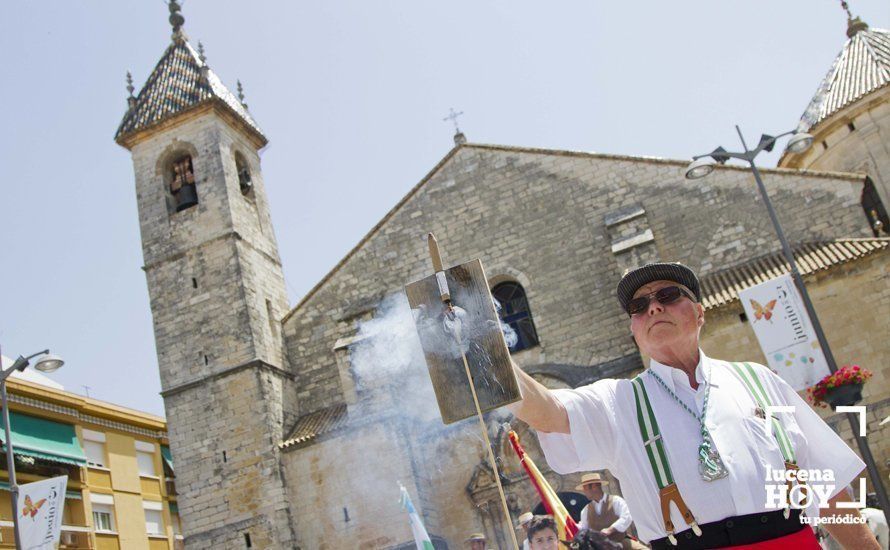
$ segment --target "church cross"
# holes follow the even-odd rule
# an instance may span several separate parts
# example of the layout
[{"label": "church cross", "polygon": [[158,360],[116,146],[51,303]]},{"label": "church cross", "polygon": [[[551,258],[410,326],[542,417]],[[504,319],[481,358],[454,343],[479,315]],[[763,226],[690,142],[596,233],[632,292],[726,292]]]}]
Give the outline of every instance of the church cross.
[{"label": "church cross", "polygon": [[444,121],[451,121],[454,125],[456,134],[459,134],[460,132],[457,121],[458,117],[464,114],[463,112],[455,112],[453,108],[450,108],[449,115],[442,119]]}]

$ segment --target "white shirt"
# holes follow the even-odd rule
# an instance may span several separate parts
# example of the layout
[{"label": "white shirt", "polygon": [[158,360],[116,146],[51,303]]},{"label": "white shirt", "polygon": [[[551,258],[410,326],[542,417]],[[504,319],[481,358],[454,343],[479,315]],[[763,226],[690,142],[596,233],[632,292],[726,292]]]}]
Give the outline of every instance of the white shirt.
[{"label": "white shirt", "polygon": [[[632,522],[632,518],[626,502],[620,496],[612,495],[612,511],[618,518],[614,523],[609,526],[617,531],[626,532]],[[597,515],[602,514],[602,508],[607,496],[605,493],[602,498],[598,501],[591,500],[581,511],[581,519],[579,525],[579,529],[588,529],[588,509],[592,504]]]},{"label": "white shirt", "polygon": [[[781,484],[776,481],[767,481],[768,470],[784,470],[784,460],[773,436],[766,433],[765,422],[754,414],[756,405],[745,387],[726,362],[708,358],[700,351],[700,362],[696,369],[697,391],[691,388],[685,373],[652,360],[650,367],[686,404],[700,415],[706,384],[701,365],[706,364],[711,386],[707,427],[729,473],[727,477],[709,482],[703,481],[698,471],[698,447],[701,442],[699,422],[685,410],[648,374],[642,377],[655,415],[659,423],[668,460],[681,495],[700,525],[735,516],[776,510],[767,506],[766,484]],[[666,536],[660,505],[659,490],[640,435],[631,380],[605,379],[575,390],[554,390],[554,395],[566,406],[571,434],[537,432],[550,468],[562,474],[608,468],[620,481],[623,493],[641,538],[648,541]],[[796,412],[777,414],[791,440],[800,469],[833,470],[835,487],[832,496],[851,483],[864,468],[864,463],[787,383],[764,366],[753,364],[774,405],[793,405]],[[677,533],[689,527],[675,508],[671,506],[671,517]],[[811,516],[818,516],[815,502],[806,512]]]}]

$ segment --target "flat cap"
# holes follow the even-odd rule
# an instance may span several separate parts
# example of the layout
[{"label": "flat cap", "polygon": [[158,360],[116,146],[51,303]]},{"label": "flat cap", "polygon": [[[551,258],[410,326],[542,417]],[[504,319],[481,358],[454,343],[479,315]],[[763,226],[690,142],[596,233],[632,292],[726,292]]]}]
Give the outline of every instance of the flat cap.
[{"label": "flat cap", "polygon": [[696,301],[701,302],[701,292],[699,280],[695,273],[685,265],[678,263],[652,263],[626,271],[618,284],[616,294],[622,308],[627,312],[627,307],[635,292],[641,287],[654,281],[665,280],[676,282],[688,288],[694,294]]}]

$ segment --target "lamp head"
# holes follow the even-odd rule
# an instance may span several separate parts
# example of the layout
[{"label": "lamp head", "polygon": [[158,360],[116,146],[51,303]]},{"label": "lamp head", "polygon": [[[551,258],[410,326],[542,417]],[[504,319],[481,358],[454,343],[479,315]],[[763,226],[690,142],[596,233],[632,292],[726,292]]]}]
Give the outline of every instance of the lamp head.
[{"label": "lamp head", "polygon": [[775,145],[776,138],[767,134],[762,134],[758,147],[759,147],[768,152],[772,151]]},{"label": "lamp head", "polygon": [[686,179],[693,180],[702,178],[707,176],[714,170],[715,166],[713,161],[706,157],[702,157],[691,162],[686,169],[685,175]]},{"label": "lamp head", "polygon": [[50,373],[56,371],[64,365],[64,361],[58,356],[51,354],[44,355],[35,363],[34,368],[39,371],[46,373]]},{"label": "lamp head", "polygon": [[804,152],[809,149],[813,142],[813,136],[804,132],[800,132],[794,134],[789,140],[785,149],[786,152],[795,154]]}]

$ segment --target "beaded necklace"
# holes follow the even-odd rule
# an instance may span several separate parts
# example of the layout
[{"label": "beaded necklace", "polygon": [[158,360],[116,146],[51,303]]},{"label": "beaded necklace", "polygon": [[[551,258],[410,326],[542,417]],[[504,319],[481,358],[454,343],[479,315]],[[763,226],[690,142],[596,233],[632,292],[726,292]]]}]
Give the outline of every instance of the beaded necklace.
[{"label": "beaded necklace", "polygon": [[702,441],[699,447],[699,473],[705,481],[713,481],[727,476],[728,472],[715,446],[705,423],[708,407],[711,386],[710,381],[710,371],[706,372],[705,386],[701,417],[694,411],[670,389],[664,381],[650,368],[646,372],[688,413],[699,422]]}]

